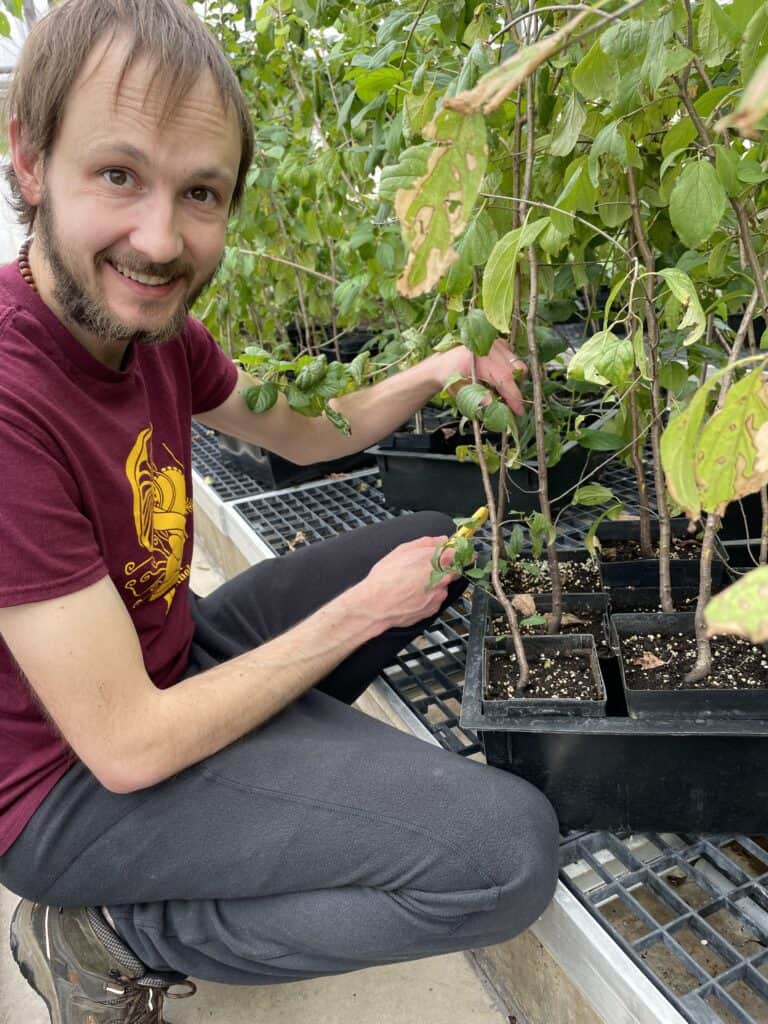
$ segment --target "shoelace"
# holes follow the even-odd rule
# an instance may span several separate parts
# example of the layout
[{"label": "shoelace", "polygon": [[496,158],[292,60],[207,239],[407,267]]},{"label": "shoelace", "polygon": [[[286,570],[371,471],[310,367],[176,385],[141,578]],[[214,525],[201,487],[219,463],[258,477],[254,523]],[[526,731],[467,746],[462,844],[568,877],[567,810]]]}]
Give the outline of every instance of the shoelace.
[{"label": "shoelace", "polygon": [[[128,1016],[119,1018],[122,1024],[165,1024],[162,1017],[164,999],[187,998],[196,993],[196,985],[178,974],[155,974],[149,971],[146,966],[119,937],[95,908],[87,908],[87,917],[95,933],[111,954],[130,973],[118,976],[105,985],[106,994],[115,997],[107,1000],[107,1004],[130,1012]],[[169,991],[172,987],[186,989],[180,992]]]},{"label": "shoelace", "polygon": [[107,992],[116,997],[108,1000],[108,1004],[128,1013],[118,1018],[122,1024],[166,1024],[162,1016],[164,1000],[188,998],[196,992],[196,987],[193,982],[187,980],[177,983],[179,987],[185,986],[187,990],[178,993],[169,991],[170,985],[166,980],[149,975],[139,979],[117,979],[106,987]]}]

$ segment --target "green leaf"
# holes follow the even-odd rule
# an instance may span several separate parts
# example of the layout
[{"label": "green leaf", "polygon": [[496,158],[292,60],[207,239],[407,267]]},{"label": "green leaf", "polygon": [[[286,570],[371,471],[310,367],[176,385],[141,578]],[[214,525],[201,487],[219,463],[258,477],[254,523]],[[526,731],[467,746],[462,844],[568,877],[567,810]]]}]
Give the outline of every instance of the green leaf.
[{"label": "green leaf", "polygon": [[717,176],[726,193],[730,197],[738,196],[742,189],[737,172],[739,161],[738,155],[732,148],[721,145],[715,145],[715,151]]},{"label": "green leaf", "polygon": [[398,291],[405,297],[412,298],[428,292],[459,256],[452,244],[464,230],[478,194],[487,163],[487,149],[484,117],[480,115],[465,116],[443,109],[425,131],[436,143],[429,156],[427,169],[415,179],[398,190],[395,197],[395,210],[399,219],[408,253],[406,266],[398,281]]},{"label": "green leaf", "polygon": [[768,642],[768,566],[762,566],[747,573],[739,580],[712,598],[704,610],[708,636],[730,634],[745,637],[756,645]]},{"label": "green leaf", "polygon": [[309,391],[319,383],[325,376],[328,371],[327,361],[325,355],[315,356],[301,368],[296,376],[295,383],[300,390]]},{"label": "green leaf", "polygon": [[744,33],[740,56],[740,63],[742,82],[745,86],[762,60],[768,53],[768,3],[764,3],[750,20]]},{"label": "green leaf", "polygon": [[483,356],[487,355],[494,341],[498,337],[498,332],[494,326],[490,324],[482,310],[472,309],[460,322],[460,335],[465,346],[478,356]]},{"label": "green leaf", "polygon": [[612,490],[600,484],[589,484],[578,488],[574,493],[572,501],[573,504],[589,507],[604,505],[613,500],[614,496]]},{"label": "green leaf", "polygon": [[605,53],[598,39],[573,71],[573,81],[575,86],[586,99],[596,101],[604,98],[609,99],[615,96],[619,84],[620,74],[616,62]]},{"label": "green leaf", "polygon": [[727,196],[712,164],[707,159],[700,159],[687,165],[675,184],[670,197],[669,213],[673,226],[684,243],[690,248],[699,248],[706,242],[719,224],[727,204]]},{"label": "green leaf", "polygon": [[564,187],[554,204],[558,208],[550,213],[553,227],[561,236],[568,237],[573,234],[576,229],[576,220],[567,214],[578,211],[593,212],[598,196],[597,190],[592,183],[587,172],[586,161],[583,157],[580,161],[575,161],[570,166],[575,168],[568,178]]},{"label": "green leaf", "polygon": [[651,93],[655,94],[662,82],[670,71],[667,44],[674,34],[674,22],[671,11],[660,18],[656,19],[651,27],[646,51],[640,73],[642,81],[647,83]]},{"label": "green leaf", "polygon": [[507,404],[497,399],[486,406],[482,415],[482,421],[486,429],[495,433],[502,433],[504,430],[509,429],[515,424],[514,416]]},{"label": "green leaf", "polygon": [[606,54],[621,61],[634,60],[644,51],[648,43],[650,29],[646,22],[631,19],[616,22],[603,32],[600,38],[600,46]]},{"label": "green leaf", "polygon": [[702,507],[705,511],[723,513],[728,503],[755,492],[768,481],[768,468],[761,467],[756,439],[758,432],[768,421],[768,386],[760,370],[754,370],[729,388],[723,407],[711,417],[702,430],[695,450],[695,475]]},{"label": "green leaf", "polygon": [[599,161],[600,157],[609,156],[621,166],[626,168],[628,160],[628,149],[626,140],[620,129],[618,122],[614,121],[604,127],[596,136],[590,151],[588,167],[590,179],[596,188],[599,183],[600,166]]},{"label": "green leaf", "polygon": [[508,560],[513,563],[518,559],[523,549],[524,543],[524,536],[522,528],[519,523],[514,525],[504,546],[504,551]]},{"label": "green leaf", "polygon": [[2,12],[0,12],[0,35],[5,37],[9,37],[11,33],[11,26],[8,17]]},{"label": "green leaf", "polygon": [[674,296],[683,306],[686,312],[677,329],[683,331],[690,327],[690,332],[685,338],[683,343],[688,346],[698,340],[704,333],[706,329],[706,316],[701,305],[697,292],[690,277],[682,271],[675,268],[668,268],[659,272],[659,276],[665,280]]},{"label": "green leaf", "polygon": [[388,201],[393,201],[398,190],[409,186],[413,181],[426,173],[430,158],[434,148],[431,144],[425,143],[406,149],[401,155],[397,164],[387,166],[382,169],[379,185],[379,196]]},{"label": "green leaf", "polygon": [[527,221],[524,225],[509,232],[498,241],[489,257],[482,283],[483,305],[486,318],[500,331],[507,333],[514,301],[515,271],[521,250],[528,249],[549,223],[549,218],[545,217],[532,221]]},{"label": "green leaf", "polygon": [[455,399],[457,407],[461,415],[469,419],[474,419],[478,417],[483,405],[488,403],[492,396],[489,390],[484,386],[480,384],[468,384],[459,390]]},{"label": "green leaf", "polygon": [[714,0],[701,0],[701,7],[698,24],[698,50],[706,66],[712,67],[719,66],[723,63],[728,55],[736,46],[740,37],[740,32],[738,28],[731,20],[720,5]]},{"label": "green leaf", "polygon": [[370,103],[381,94],[387,92],[395,85],[400,83],[404,77],[402,71],[393,67],[382,67],[356,76],[354,83],[355,91],[359,99],[366,103]]},{"label": "green leaf", "polygon": [[340,412],[332,407],[328,403],[324,403],[323,412],[325,416],[332,424],[346,436],[351,436],[351,426],[347,418]]},{"label": "green leaf", "polygon": [[620,338],[610,331],[600,331],[583,343],[571,359],[568,366],[568,376],[573,379],[590,381],[602,385],[624,386],[631,377],[634,361],[633,342],[628,338]]},{"label": "green leaf", "polygon": [[553,139],[550,145],[549,150],[552,156],[566,156],[571,153],[577,142],[581,131],[586,120],[586,109],[577,92],[573,91],[570,95],[565,107],[557,121]]},{"label": "green leaf", "polygon": [[756,160],[752,160],[745,156],[738,162],[737,169],[737,175],[740,181],[748,184],[761,183],[768,180],[768,175]]},{"label": "green leaf", "polygon": [[589,450],[602,451],[617,451],[625,447],[625,442],[623,438],[617,434],[602,430],[582,428],[578,438],[578,442],[580,446]]},{"label": "green leaf", "polygon": [[274,406],[277,400],[279,391],[277,385],[271,382],[266,382],[249,387],[244,395],[246,403],[251,412],[258,413],[266,412]]},{"label": "green leaf", "polygon": [[662,155],[666,157],[672,153],[689,147],[692,142],[696,139],[697,133],[696,128],[690,117],[685,117],[670,127],[663,139],[661,145]]},{"label": "green leaf", "polygon": [[662,388],[675,394],[680,393],[688,383],[689,375],[688,368],[675,361],[663,363],[659,375],[659,382]]}]

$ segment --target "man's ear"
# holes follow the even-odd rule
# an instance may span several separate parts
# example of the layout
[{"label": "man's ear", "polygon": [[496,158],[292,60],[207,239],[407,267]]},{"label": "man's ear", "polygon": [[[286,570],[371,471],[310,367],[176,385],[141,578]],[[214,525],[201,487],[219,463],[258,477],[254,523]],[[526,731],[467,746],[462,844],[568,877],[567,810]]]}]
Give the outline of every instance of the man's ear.
[{"label": "man's ear", "polygon": [[38,206],[42,200],[43,190],[43,157],[32,150],[28,144],[23,128],[17,118],[12,118],[9,127],[9,138],[12,163],[22,196],[29,205]]}]

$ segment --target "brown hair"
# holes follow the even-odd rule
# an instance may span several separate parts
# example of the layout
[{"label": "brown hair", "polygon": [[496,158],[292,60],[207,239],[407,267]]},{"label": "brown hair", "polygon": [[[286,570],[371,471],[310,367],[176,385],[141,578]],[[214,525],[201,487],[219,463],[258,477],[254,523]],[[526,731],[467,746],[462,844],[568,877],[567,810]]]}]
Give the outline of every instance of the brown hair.
[{"label": "brown hair", "polygon": [[[118,34],[126,34],[129,40],[117,87],[137,59],[147,56],[155,65],[151,82],[160,79],[167,92],[163,115],[167,117],[204,72],[210,71],[224,107],[235,110],[241,131],[241,157],[231,207],[240,203],[253,153],[253,130],[246,101],[235,75],[219,45],[202,21],[180,0],[65,0],[34,25],[25,43],[12,80],[7,103],[8,123],[14,117],[19,122],[27,145],[34,154],[48,155],[54,143],[69,92],[94,48],[102,40],[108,43]],[[13,206],[23,224],[32,225],[37,210],[24,200],[12,165],[5,173],[11,189]]]}]

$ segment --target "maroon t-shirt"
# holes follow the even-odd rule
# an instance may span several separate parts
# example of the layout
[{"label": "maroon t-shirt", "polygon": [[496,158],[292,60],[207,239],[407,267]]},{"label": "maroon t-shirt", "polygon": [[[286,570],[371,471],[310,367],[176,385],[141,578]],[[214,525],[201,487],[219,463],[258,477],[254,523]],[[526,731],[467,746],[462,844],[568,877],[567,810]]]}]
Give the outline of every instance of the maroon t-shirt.
[{"label": "maroon t-shirt", "polygon": [[[160,346],[129,345],[123,371],[106,368],[81,346],[21,277],[16,263],[0,268],[0,606],[12,606],[50,599],[77,591],[109,575],[131,615],[139,637],[148,674],[159,688],[178,682],[185,668],[193,631],[188,605],[188,582],[192,549],[191,416],[219,406],[235,388],[237,370],[201,324],[190,319],[179,336]],[[76,757],[50,723],[0,637],[0,855],[9,847],[52,787]]]}]

